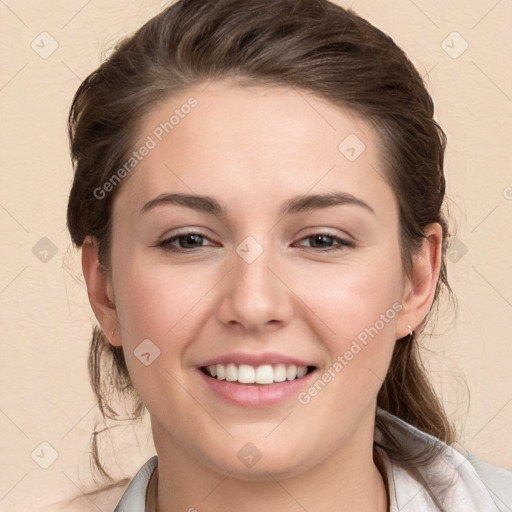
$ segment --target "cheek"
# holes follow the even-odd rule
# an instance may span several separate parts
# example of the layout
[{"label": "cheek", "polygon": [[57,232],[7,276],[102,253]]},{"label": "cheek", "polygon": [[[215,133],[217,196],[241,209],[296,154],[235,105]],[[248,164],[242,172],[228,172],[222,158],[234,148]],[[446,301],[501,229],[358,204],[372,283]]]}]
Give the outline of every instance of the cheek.
[{"label": "cheek", "polygon": [[200,272],[185,269],[181,267],[162,264],[151,265],[141,259],[133,258],[120,261],[118,281],[115,285],[116,293],[119,302],[118,315],[126,328],[127,340],[136,341],[136,337],[148,337],[152,336],[157,340],[162,341],[173,336],[175,332],[193,316],[195,307],[211,286],[206,276],[202,276]]},{"label": "cheek", "polygon": [[[176,379],[181,382],[182,374],[183,354],[187,346],[195,337],[202,324],[194,320],[195,308],[208,289],[203,277],[192,271],[187,272],[168,265],[152,265],[135,255],[128,258],[119,258],[117,269],[117,281],[114,281],[118,318],[122,325],[122,339],[126,363],[133,383],[139,395],[150,412],[161,414],[165,417],[172,417],[173,408],[186,409],[189,398],[180,386],[176,386]],[[162,390],[166,389],[165,400]]]},{"label": "cheek", "polygon": [[[322,339],[330,359],[329,374],[324,377],[326,381],[338,383],[333,386],[344,400],[351,401],[361,394],[369,396],[376,392],[384,380],[394,347],[397,318],[402,308],[400,301],[401,268],[395,254],[387,255],[383,251],[381,261],[377,258],[366,264],[339,266],[324,270],[321,274],[311,273],[310,277],[304,276],[301,282],[303,286],[297,294],[307,298],[305,302],[314,315],[310,314],[310,318],[317,318],[309,324],[317,326],[316,336]],[[346,388],[359,391],[356,395],[344,392]],[[393,253],[391,245],[388,250]]]},{"label": "cheek", "polygon": [[[386,265],[378,262],[363,263],[351,265],[332,265],[320,272],[313,270],[309,273],[302,273],[298,295],[304,298],[304,304],[317,314],[318,320],[323,322],[327,332],[334,341],[342,342],[356,337],[361,332],[377,323],[378,331],[388,331],[394,323],[397,311],[400,307],[398,301],[400,297],[400,270],[399,266]],[[386,259],[383,255],[383,260],[388,262],[396,260]],[[384,323],[380,320],[383,314],[385,316]]]}]

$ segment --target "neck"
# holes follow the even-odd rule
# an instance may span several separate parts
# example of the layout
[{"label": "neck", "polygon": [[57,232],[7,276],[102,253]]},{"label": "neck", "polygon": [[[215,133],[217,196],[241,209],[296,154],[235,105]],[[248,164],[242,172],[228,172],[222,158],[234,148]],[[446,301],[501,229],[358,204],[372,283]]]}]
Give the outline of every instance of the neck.
[{"label": "neck", "polygon": [[159,450],[159,463],[148,486],[146,498],[146,512],[225,512],[230,509],[239,512],[252,512],[257,509],[272,512],[358,512],[365,510],[384,512],[389,511],[389,499],[384,465],[377,452],[374,461],[373,443],[362,458],[361,450],[342,450],[322,464],[292,478],[283,478],[269,473],[266,480],[246,480],[234,477],[229,474],[221,474],[203,465],[174,445],[166,446],[166,451]]}]

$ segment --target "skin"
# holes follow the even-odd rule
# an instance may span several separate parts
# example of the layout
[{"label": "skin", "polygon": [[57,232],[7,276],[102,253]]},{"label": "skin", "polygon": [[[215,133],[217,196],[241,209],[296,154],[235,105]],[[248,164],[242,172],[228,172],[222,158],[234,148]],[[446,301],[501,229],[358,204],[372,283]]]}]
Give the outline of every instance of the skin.
[{"label": "skin", "polygon": [[[428,225],[422,251],[414,258],[412,275],[406,276],[401,264],[398,234],[398,209],[394,194],[383,178],[382,150],[372,124],[315,96],[287,88],[242,87],[223,81],[187,90],[155,107],[140,123],[140,143],[192,95],[199,103],[145,158],[121,186],[113,205],[113,231],[110,274],[100,271],[96,250],[89,236],[83,245],[82,262],[92,308],[111,344],[123,347],[132,382],[150,413],[159,466],[152,479],[147,498],[147,510],[252,511],[387,511],[384,481],[373,460],[372,449],[377,394],[388,369],[395,342],[421,323],[431,307],[440,266],[442,231],[439,224]],[[295,396],[275,406],[252,409],[228,404],[211,393],[199,375],[198,365],[210,358],[235,351],[254,353],[272,351],[299,357],[316,366],[319,376],[329,368],[365,327],[372,326],[396,302],[403,308],[308,404],[300,404]],[[282,203],[294,196],[335,191],[346,191],[369,204],[376,214],[354,205],[342,205],[281,217],[277,214]],[[143,205],[160,194],[171,192],[213,196],[227,209],[226,218],[174,205],[159,206],[140,215]],[[155,245],[186,228],[206,235],[187,247],[187,240],[172,245],[191,252],[177,255]],[[365,144],[366,150],[352,163],[337,148],[347,134],[356,134]],[[135,348],[148,338],[160,349],[160,355],[147,367],[134,355]],[[235,250],[250,235],[263,247],[263,253],[249,264]],[[236,455],[248,441],[256,445],[262,457],[253,467],[246,467]],[[352,241],[355,245],[326,253],[325,249],[338,246],[333,238],[316,241],[307,237],[327,231]]]}]

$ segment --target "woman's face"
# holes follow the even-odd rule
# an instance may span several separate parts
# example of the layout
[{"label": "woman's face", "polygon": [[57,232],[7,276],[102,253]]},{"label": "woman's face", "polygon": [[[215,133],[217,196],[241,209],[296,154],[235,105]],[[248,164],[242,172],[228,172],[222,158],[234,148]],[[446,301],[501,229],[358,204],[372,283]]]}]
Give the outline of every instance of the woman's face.
[{"label": "woman's face", "polygon": [[[144,118],[137,147],[137,166],[126,176],[113,207],[112,275],[111,292],[120,328],[118,332],[133,383],[151,415],[155,443],[159,451],[178,449],[213,469],[255,479],[269,471],[284,477],[311,468],[330,457],[372,446],[376,397],[388,368],[395,340],[407,334],[406,321],[400,313],[405,287],[399,249],[398,208],[392,191],[383,178],[383,165],[373,125],[314,96],[288,88],[244,88],[215,81],[206,87],[190,89],[157,106]],[[293,381],[293,364],[314,370]],[[207,375],[207,366],[218,373],[217,377]],[[239,383],[255,378],[261,383]]]}]

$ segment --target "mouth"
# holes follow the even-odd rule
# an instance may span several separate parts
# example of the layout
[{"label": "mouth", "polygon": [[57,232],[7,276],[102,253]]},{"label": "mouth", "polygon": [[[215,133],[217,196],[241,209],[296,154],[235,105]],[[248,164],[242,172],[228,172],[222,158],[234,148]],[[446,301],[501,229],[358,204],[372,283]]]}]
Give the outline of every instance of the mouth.
[{"label": "mouth", "polygon": [[217,364],[200,367],[200,370],[208,377],[215,380],[231,382],[236,384],[259,385],[266,385],[291,381],[296,381],[304,378],[315,370],[316,366],[299,366],[292,364],[265,364],[257,366],[242,364],[229,363],[227,364]]}]

